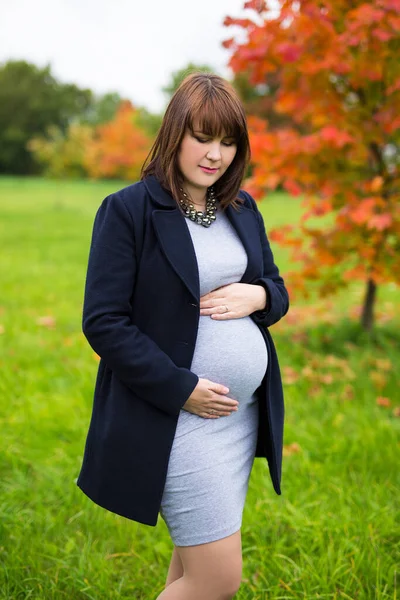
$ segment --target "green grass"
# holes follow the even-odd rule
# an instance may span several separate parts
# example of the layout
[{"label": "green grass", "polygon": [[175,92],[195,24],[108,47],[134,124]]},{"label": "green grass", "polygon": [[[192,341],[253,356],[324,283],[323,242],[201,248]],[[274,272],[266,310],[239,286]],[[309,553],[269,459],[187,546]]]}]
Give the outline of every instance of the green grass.
[{"label": "green grass", "polygon": [[[75,600],[154,599],[163,589],[172,546],[163,520],[154,529],[111,514],[90,502],[76,486],[90,414],[97,361],[81,331],[82,296],[92,222],[102,198],[125,183],[55,182],[32,178],[1,178],[0,183],[0,427],[0,599]],[[378,289],[377,324],[373,339],[361,331],[355,317],[364,289],[357,283],[330,301],[296,301],[285,319],[271,329],[279,355],[285,386],[286,418],[282,497],[274,494],[264,458],[255,460],[242,526],[244,564],[243,581],[237,599],[316,599],[399,600],[400,596],[399,450],[400,446],[399,388],[397,370],[400,359],[399,320],[394,315],[400,299],[399,289],[390,285]],[[299,201],[276,193],[261,204],[267,228],[297,219],[300,212]],[[287,253],[274,244],[275,259],[283,273],[293,266]],[[376,404],[377,397],[389,398],[389,407]],[[40,317],[52,317],[41,326]]]}]

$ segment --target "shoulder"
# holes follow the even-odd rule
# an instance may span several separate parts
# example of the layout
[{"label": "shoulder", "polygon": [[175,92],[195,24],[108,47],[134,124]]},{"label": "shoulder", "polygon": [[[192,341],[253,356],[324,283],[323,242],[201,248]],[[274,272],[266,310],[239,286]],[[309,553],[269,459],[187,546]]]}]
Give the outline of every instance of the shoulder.
[{"label": "shoulder", "polygon": [[123,206],[129,213],[133,214],[142,209],[147,199],[147,192],[143,182],[141,180],[124,187],[108,195],[103,202],[105,202],[116,207]]},{"label": "shoulder", "polygon": [[114,221],[123,222],[132,228],[137,223],[141,223],[146,213],[146,207],[148,207],[148,202],[147,193],[142,181],[139,181],[126,186],[112,193],[105,197],[98,208],[95,220],[95,225],[107,221]]}]

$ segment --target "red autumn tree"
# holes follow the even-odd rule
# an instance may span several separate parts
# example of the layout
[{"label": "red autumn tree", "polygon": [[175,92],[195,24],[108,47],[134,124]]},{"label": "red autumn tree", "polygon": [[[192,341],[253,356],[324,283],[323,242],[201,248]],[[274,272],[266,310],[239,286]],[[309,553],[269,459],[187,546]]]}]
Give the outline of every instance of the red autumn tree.
[{"label": "red autumn tree", "polygon": [[152,141],[149,135],[139,124],[139,111],[133,107],[130,101],[122,101],[113,120],[105,124],[97,126],[94,137],[86,147],[85,165],[90,176],[97,178],[117,178],[129,180],[136,180],[140,178],[140,169],[150,149]]},{"label": "red autumn tree", "polygon": [[[275,109],[291,118],[297,126],[271,130],[268,123],[258,117],[248,116],[252,148],[253,172],[246,188],[258,198],[280,185],[293,195],[303,194],[305,210],[297,229],[290,225],[271,231],[271,239],[293,248],[293,260],[301,260],[301,269],[287,275],[292,291],[307,297],[310,284],[323,296],[331,294],[355,280],[365,281],[366,289],[361,319],[362,327],[372,329],[377,286],[389,282],[400,283],[400,15],[400,0],[309,0],[281,1],[279,11],[262,0],[251,0],[243,5],[249,12],[249,19],[225,18],[225,26],[238,25],[246,31],[246,41],[240,44],[233,38],[225,41],[224,46],[232,51],[229,65],[235,73],[247,72],[253,85],[263,84],[273,73],[279,80]],[[311,226],[308,220],[322,218],[319,226]]]}]

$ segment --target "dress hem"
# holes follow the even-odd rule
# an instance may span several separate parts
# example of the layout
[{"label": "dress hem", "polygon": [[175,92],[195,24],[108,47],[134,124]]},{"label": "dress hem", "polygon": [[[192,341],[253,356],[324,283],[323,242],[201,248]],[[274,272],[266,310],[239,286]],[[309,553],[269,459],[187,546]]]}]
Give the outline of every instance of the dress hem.
[{"label": "dress hem", "polygon": [[242,523],[241,521],[233,527],[226,528],[216,533],[216,532],[204,537],[198,538],[181,538],[176,541],[171,537],[175,546],[186,546],[199,545],[212,542],[217,541],[235,533],[241,528]]}]

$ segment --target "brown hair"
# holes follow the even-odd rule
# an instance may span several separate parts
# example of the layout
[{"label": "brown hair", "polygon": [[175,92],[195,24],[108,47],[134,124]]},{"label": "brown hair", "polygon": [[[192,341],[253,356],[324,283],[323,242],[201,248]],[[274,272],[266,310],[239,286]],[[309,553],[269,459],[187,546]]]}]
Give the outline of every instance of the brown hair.
[{"label": "brown hair", "polygon": [[[204,133],[213,137],[220,137],[224,131],[227,136],[234,138],[237,146],[235,157],[225,173],[213,184],[216,197],[223,209],[231,203],[235,209],[243,200],[237,196],[250,159],[250,148],[246,117],[243,106],[233,86],[223,78],[212,73],[195,72],[188,75],[181,83],[173,95],[168,105],[155,141],[141,169],[141,179],[154,174],[163,187],[176,199],[180,197],[179,187],[182,187],[183,178],[178,166],[177,154],[187,127],[193,135],[193,126],[196,119]],[[150,164],[145,165],[150,156]]]}]

